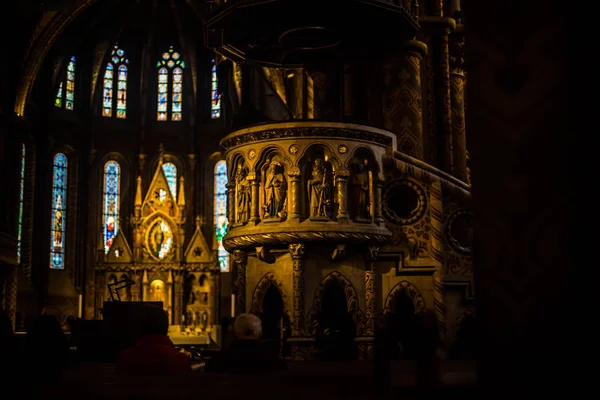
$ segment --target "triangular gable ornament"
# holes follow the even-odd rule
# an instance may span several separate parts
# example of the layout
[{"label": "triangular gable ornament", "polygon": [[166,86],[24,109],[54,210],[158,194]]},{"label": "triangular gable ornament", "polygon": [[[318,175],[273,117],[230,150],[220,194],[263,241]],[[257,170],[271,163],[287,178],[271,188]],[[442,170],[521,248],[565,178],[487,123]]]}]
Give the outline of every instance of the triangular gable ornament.
[{"label": "triangular gable ornament", "polygon": [[106,256],[106,263],[131,263],[133,259],[132,251],[122,230],[119,230]]},{"label": "triangular gable ornament", "polygon": [[185,253],[185,257],[186,263],[212,263],[214,259],[213,253],[207,243],[201,230],[200,218],[196,216],[196,229]]},{"label": "triangular gable ornament", "polygon": [[142,218],[148,217],[158,211],[162,212],[170,217],[176,217],[177,213],[177,204],[171,192],[165,175],[163,169],[163,161],[161,157],[142,205]]}]

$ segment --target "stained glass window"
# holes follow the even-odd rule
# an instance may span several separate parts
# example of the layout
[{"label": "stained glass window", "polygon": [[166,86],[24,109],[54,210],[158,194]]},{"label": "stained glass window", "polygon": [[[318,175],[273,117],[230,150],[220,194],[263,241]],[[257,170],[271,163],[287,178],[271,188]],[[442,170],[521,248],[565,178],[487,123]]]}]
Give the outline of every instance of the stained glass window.
[{"label": "stained glass window", "polygon": [[59,86],[57,92],[55,100],[55,106],[60,108],[64,105],[66,110],[73,110],[74,108],[75,77],[75,58],[76,57],[72,56],[69,61],[65,78],[59,82]]},{"label": "stained glass window", "polygon": [[66,96],[66,100],[65,107],[68,110],[73,110],[74,102],[74,96],[75,74],[75,57],[73,56],[70,61],[67,68]]},{"label": "stained glass window", "polygon": [[166,163],[162,165],[163,171],[166,178],[170,191],[172,195],[175,200],[177,199],[177,169],[175,165],[171,163]]},{"label": "stained glass window", "polygon": [[105,253],[107,254],[119,229],[119,211],[120,203],[119,199],[120,195],[120,165],[115,161],[109,161],[105,164],[104,171],[104,198],[103,221],[103,236]]},{"label": "stained glass window", "polygon": [[62,80],[59,84],[59,89],[58,87],[57,95],[55,101],[55,106],[60,108],[62,105],[62,96],[63,88],[63,84]]},{"label": "stained glass window", "polygon": [[214,189],[215,193],[215,199],[214,203],[215,213],[215,230],[218,248],[217,253],[221,272],[229,272],[228,253],[221,242],[226,233],[228,225],[227,214],[227,190],[226,186],[228,182],[226,161],[221,160],[215,166],[215,185]]},{"label": "stained glass window", "polygon": [[215,119],[220,117],[221,113],[221,107],[220,96],[218,92],[218,85],[217,72],[215,60],[214,59],[212,63],[211,86],[211,118]]},{"label": "stained glass window", "polygon": [[21,261],[22,233],[23,208],[24,202],[24,195],[25,173],[25,169],[26,149],[25,144],[22,144],[21,153],[21,160],[20,183],[19,211],[18,218],[18,228],[17,237],[18,241],[17,254],[17,260],[19,264]]},{"label": "stained glass window", "polygon": [[183,70],[185,67],[185,63],[182,59],[181,54],[175,51],[171,45],[168,51],[163,53],[161,59],[157,64],[158,72],[157,120],[160,121],[182,121],[183,80]]},{"label": "stained glass window", "polygon": [[50,255],[50,268],[55,269],[64,269],[65,265],[65,230],[67,202],[67,171],[68,163],[66,155],[62,153],[57,153],[54,158],[53,171],[52,200],[51,226]]},{"label": "stained glass window", "polygon": [[[117,44],[112,51],[110,60],[107,64],[104,76],[103,91],[102,115],[106,117],[112,117],[116,101],[116,118],[126,118],[127,96],[128,59],[125,56],[125,52]],[[117,75],[116,77],[117,83],[115,88],[115,70]]]}]

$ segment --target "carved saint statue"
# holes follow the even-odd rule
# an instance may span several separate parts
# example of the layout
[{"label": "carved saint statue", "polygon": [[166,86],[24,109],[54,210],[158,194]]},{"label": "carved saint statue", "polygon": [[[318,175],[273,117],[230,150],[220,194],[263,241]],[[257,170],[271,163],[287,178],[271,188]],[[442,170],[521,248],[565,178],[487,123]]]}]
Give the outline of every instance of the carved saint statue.
[{"label": "carved saint statue", "polygon": [[332,208],[332,188],[330,182],[329,172],[326,167],[325,162],[321,159],[317,159],[314,161],[311,179],[308,182],[308,190],[310,209],[310,217],[324,217],[331,218]]},{"label": "carved saint statue", "polygon": [[283,167],[279,161],[274,161],[270,164],[265,181],[265,200],[264,209],[265,211],[264,218],[272,218],[276,217],[285,218],[286,214],[285,210],[287,193],[287,181],[284,175]]},{"label": "carved saint statue", "polygon": [[350,186],[351,187],[353,200],[356,206],[354,217],[359,219],[370,220],[370,209],[369,172],[366,163],[363,164],[355,163]]},{"label": "carved saint statue", "polygon": [[246,180],[247,174],[247,169],[242,167],[242,165],[238,165],[235,180],[236,178],[236,191],[235,193],[237,198],[236,201],[236,222],[244,224],[248,221],[250,216],[251,198],[251,190],[249,182]]}]

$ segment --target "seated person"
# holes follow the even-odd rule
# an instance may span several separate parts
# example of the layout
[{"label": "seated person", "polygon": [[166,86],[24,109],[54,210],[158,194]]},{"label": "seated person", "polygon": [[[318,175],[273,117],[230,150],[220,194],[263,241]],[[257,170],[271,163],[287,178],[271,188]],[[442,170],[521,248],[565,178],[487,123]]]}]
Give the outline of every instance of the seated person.
[{"label": "seated person", "polygon": [[142,314],[140,320],[141,337],[135,346],[121,351],[117,357],[117,371],[125,375],[146,376],[171,375],[191,371],[191,360],[189,355],[177,351],[167,334],[169,325],[167,312],[157,307],[147,307]]},{"label": "seated person", "polygon": [[235,338],[229,347],[225,349],[220,354],[206,361],[205,372],[243,372],[273,370],[278,370],[285,369],[285,363],[276,355],[264,347],[260,340],[262,336],[262,324],[260,319],[256,316],[252,314],[241,314],[235,319],[234,326]]}]

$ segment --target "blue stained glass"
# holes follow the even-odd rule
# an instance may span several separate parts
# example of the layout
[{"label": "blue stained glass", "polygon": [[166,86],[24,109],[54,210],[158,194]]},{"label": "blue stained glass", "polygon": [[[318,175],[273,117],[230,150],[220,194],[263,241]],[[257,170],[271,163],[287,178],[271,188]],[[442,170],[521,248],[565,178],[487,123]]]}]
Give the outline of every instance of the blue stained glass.
[{"label": "blue stained glass", "polygon": [[51,228],[50,249],[50,268],[55,269],[64,269],[65,265],[65,230],[67,206],[67,173],[68,163],[66,155],[62,153],[57,153],[54,158],[53,171],[52,202]]},{"label": "blue stained glass", "polygon": [[120,204],[119,200],[120,192],[120,165],[115,161],[110,161],[105,164],[104,173],[104,199],[103,222],[103,232],[105,253],[108,253],[109,250],[119,229],[119,208]]},{"label": "blue stained glass", "polygon": [[222,244],[222,240],[226,233],[228,225],[227,214],[227,188],[226,186],[228,182],[227,175],[227,169],[226,162],[222,160],[215,165],[215,185],[214,189],[215,193],[214,204],[215,231],[217,242],[217,254],[221,272],[229,272],[229,255]]},{"label": "blue stained glass", "polygon": [[162,169],[163,167],[163,172],[167,181],[170,191],[172,195],[173,199],[177,200],[177,169],[175,165],[171,163],[164,163]]},{"label": "blue stained glass", "polygon": [[212,100],[211,111],[211,118],[216,119],[220,117],[221,107],[220,101],[220,97],[218,93],[218,83],[216,65],[215,61],[213,59],[212,74],[212,91],[211,96]]},{"label": "blue stained glass", "polygon": [[25,144],[22,144],[21,155],[20,187],[19,207],[18,222],[18,233],[17,237],[18,239],[17,256],[17,260],[19,264],[21,261],[22,235],[23,206],[24,202],[24,191],[25,175],[25,171],[26,149]]}]

